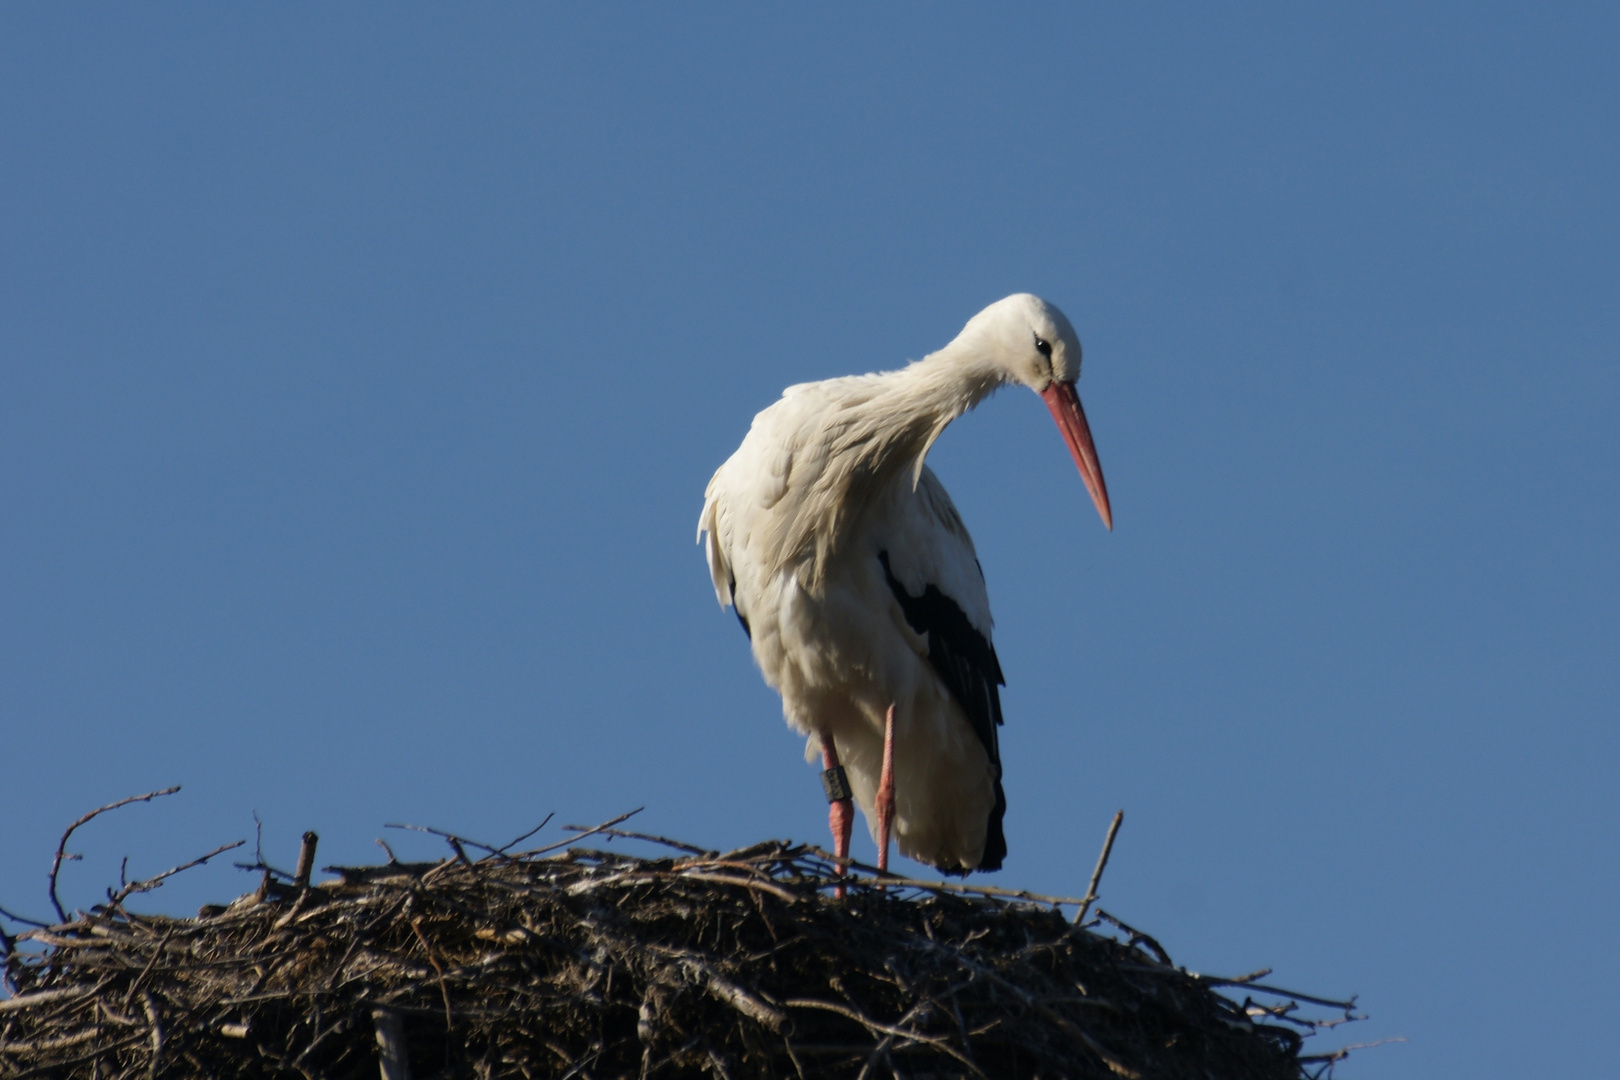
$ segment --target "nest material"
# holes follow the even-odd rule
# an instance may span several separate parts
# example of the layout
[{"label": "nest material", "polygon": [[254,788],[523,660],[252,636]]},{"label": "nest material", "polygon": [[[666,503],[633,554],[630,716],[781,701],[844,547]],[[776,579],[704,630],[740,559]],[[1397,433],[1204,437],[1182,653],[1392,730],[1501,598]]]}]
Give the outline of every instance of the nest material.
[{"label": "nest material", "polygon": [[1259,993],[1253,982],[1204,978],[1174,966],[1153,941],[1104,915],[1106,934],[1069,922],[1050,898],[862,875],[843,877],[820,849],[772,842],[722,855],[704,852],[657,860],[576,848],[557,855],[467,857],[455,841],[456,858],[438,863],[331,869],[341,877],[312,887],[266,880],[258,892],[187,919],[135,915],[116,902],[67,923],[23,934],[4,964],[16,996],[0,1000],[0,1077],[377,1077],[455,1077],[1037,1077],[1115,1077],[1288,1080],[1323,1072],[1337,1055],[1301,1056],[1301,1029],[1312,1029],[1290,1000],[1237,1002],[1215,991],[1221,985]]}]

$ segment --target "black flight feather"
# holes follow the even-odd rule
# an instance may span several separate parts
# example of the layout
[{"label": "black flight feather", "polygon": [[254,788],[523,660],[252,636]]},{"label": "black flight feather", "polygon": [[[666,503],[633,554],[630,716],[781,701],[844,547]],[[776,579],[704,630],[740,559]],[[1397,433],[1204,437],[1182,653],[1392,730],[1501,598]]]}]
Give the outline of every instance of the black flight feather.
[{"label": "black flight feather", "polygon": [[736,580],[734,575],[729,577],[729,589],[732,600],[733,611],[750,641],[751,641],[751,628],[747,617],[742,613],[736,597]]},{"label": "black flight feather", "polygon": [[999,870],[1007,850],[1002,824],[1006,805],[1002,783],[997,729],[1003,722],[998,686],[1006,685],[997,656],[988,639],[974,627],[958,604],[930,583],[920,597],[913,597],[892,573],[887,550],[878,554],[888,585],[912,630],[927,637],[930,664],[965,713],[991,764],[994,777],[995,804],[989,818],[983,856],[977,870]]}]

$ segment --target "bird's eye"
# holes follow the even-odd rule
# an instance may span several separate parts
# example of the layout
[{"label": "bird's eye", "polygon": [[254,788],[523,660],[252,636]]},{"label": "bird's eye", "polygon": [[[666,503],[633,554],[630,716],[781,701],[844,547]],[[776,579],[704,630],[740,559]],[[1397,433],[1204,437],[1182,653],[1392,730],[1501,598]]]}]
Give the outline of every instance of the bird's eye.
[{"label": "bird's eye", "polygon": [[1036,349],[1044,356],[1050,360],[1051,355],[1051,345],[1046,341],[1036,335],[1034,342]]}]

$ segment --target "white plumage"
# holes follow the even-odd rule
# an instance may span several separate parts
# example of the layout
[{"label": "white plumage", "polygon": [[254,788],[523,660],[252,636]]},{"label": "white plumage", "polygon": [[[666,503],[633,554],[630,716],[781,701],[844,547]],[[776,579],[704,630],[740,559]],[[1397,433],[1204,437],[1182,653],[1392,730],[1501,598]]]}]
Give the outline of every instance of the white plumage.
[{"label": "white plumage", "polygon": [[1000,668],[991,643],[992,617],[973,543],[943,486],[925,464],[927,451],[946,425],[1004,384],[1018,381],[1044,394],[1107,523],[1110,519],[1106,491],[1073,383],[1079,372],[1080,345],[1063,313],[1036,297],[1019,293],[984,309],[948,346],[900,370],[796,385],[756,417],[743,443],[711,478],[699,526],[718,600],[735,607],[766,681],[781,694],[788,725],[809,738],[807,757],[821,750],[828,765],[844,764],[853,793],[877,837],[886,832],[879,792],[886,718],[893,708],[893,827],[901,853],[949,872],[999,868],[1005,849],[998,745]]}]

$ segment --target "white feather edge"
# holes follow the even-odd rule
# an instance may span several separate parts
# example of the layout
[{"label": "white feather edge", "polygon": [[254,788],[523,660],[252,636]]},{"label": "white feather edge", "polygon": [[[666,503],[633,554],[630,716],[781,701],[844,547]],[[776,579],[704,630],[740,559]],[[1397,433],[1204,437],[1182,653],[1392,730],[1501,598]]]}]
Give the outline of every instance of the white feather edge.
[{"label": "white feather edge", "polygon": [[936,425],[928,436],[916,458],[913,470],[912,491],[917,491],[926,463],[927,456],[933,444],[948,425],[948,421]]},{"label": "white feather edge", "polygon": [[705,551],[718,601],[722,608],[733,604],[730,584],[730,573],[720,546],[718,519],[718,499],[712,496],[707,501],[700,519],[696,541],[702,543],[707,539]]}]

